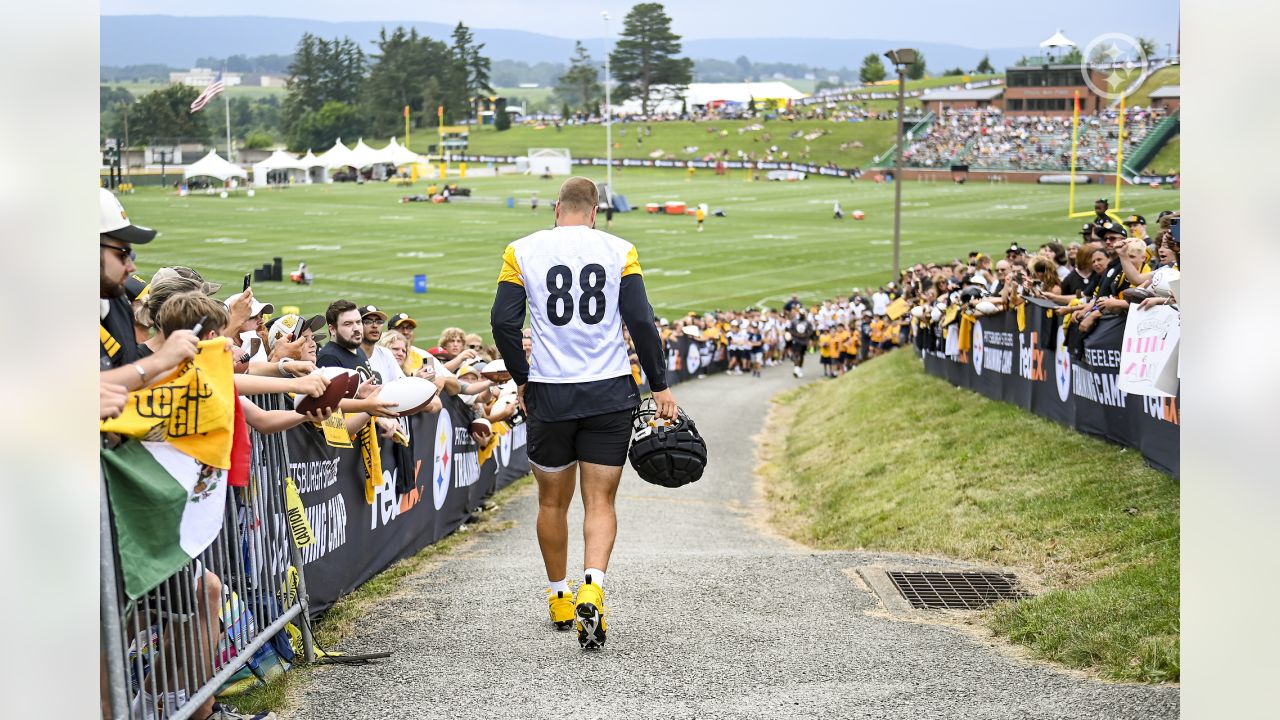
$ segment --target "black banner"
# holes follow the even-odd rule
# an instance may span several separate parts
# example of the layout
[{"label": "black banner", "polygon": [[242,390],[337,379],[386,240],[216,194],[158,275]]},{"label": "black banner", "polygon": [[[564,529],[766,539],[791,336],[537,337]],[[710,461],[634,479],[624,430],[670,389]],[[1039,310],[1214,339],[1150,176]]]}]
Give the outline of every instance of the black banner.
[{"label": "black banner", "polygon": [[416,415],[409,419],[411,446],[408,453],[400,452],[391,440],[380,439],[382,482],[374,486],[372,504],[365,500],[365,471],[357,449],[329,446],[322,431],[308,422],[288,432],[289,472],[299,492],[316,542],[302,548],[308,597],[312,614],[323,610],[396,561],[409,556],[455,531],[492,493],[530,472],[526,449],[526,426],[498,423],[495,432],[501,432],[496,443],[481,449],[469,434],[470,411],[458,400],[445,396],[441,413]]},{"label": "black banner", "polygon": [[1139,450],[1151,465],[1178,478],[1180,466],[1180,398],[1161,398],[1126,394],[1117,387],[1125,316],[1104,316],[1084,341],[1063,335],[1060,319],[1040,306],[1027,305],[1024,328],[1020,330],[1015,311],[978,318],[974,326],[971,350],[947,356],[942,342],[924,342],[921,351],[927,372],[987,396],[1014,404],[1062,424]]}]

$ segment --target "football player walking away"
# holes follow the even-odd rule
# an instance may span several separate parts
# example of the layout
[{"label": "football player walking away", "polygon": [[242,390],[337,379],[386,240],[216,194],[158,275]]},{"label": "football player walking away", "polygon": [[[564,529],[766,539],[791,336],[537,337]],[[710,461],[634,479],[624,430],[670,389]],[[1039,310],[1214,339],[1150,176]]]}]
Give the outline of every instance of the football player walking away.
[{"label": "football player walking away", "polygon": [[802,307],[792,311],[792,319],[787,328],[788,342],[794,365],[793,370],[793,375],[798,378],[803,377],[803,369],[804,358],[809,346],[815,330],[813,322],[808,318]]},{"label": "football player walking away", "polygon": [[[599,202],[595,183],[583,177],[571,177],[562,185],[555,206],[555,228],[536,232],[506,246],[490,320],[496,345],[518,387],[518,402],[528,418],[528,454],[539,489],[537,535],[549,583],[547,592],[551,622],[566,630],[576,621],[580,645],[585,649],[599,648],[606,640],[604,581],[617,530],[614,503],[632,431],[632,414],[641,401],[621,332],[625,324],[653,393],[659,419],[675,422],[678,405],[665,382],[666,362],[647,296],[635,246],[619,237],[594,229]],[[568,509],[579,482],[583,497],[584,579],[574,598],[567,583]],[[527,363],[520,343],[527,308],[531,317],[532,353]]]}]

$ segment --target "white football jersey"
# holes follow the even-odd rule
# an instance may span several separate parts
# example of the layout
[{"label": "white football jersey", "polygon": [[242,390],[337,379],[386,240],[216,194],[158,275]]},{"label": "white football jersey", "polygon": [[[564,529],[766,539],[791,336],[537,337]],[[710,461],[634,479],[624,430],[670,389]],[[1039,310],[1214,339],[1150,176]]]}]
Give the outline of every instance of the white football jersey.
[{"label": "white football jersey", "polygon": [[619,303],[620,280],[627,275],[642,273],[634,245],[601,230],[575,225],[543,230],[509,244],[505,251],[499,280],[521,284],[526,290],[533,344],[529,380],[555,384],[592,382],[632,373],[623,337]]}]

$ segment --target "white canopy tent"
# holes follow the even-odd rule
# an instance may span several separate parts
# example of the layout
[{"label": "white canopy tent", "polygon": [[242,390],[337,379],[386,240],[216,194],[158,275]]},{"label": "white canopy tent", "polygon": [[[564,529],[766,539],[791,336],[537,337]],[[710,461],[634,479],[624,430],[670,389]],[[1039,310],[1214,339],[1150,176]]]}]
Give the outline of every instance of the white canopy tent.
[{"label": "white canopy tent", "polygon": [[1056,53],[1052,52],[1057,49],[1071,47],[1077,47],[1075,43],[1064,35],[1060,29],[1051,37],[1040,43],[1040,47],[1048,50],[1051,57]]},{"label": "white canopy tent", "polygon": [[352,150],[350,156],[351,162],[349,163],[358,169],[363,169],[381,163],[388,162],[381,157],[380,151],[375,150],[364,142],[361,137]]},{"label": "white canopy tent", "polygon": [[339,137],[332,148],[318,156],[317,159],[328,170],[337,169],[354,165],[354,161],[352,157],[352,150],[343,145]]},{"label": "white canopy tent", "polygon": [[325,164],[321,159],[314,155],[310,148],[307,152],[299,161],[306,169],[308,178],[307,183],[323,183],[331,181],[327,175]]},{"label": "white canopy tent", "polygon": [[268,175],[274,172],[283,173],[277,178],[282,178],[287,182],[291,182],[296,178],[300,178],[302,182],[310,182],[307,165],[292,155],[281,150],[277,150],[267,158],[260,162],[253,165],[253,185],[260,187],[268,186]]},{"label": "white canopy tent", "polygon": [[423,162],[422,158],[418,154],[399,144],[396,137],[392,136],[387,146],[377,151],[380,162],[386,162],[399,167],[416,163]]},{"label": "white canopy tent", "polygon": [[248,175],[242,168],[224,159],[212,149],[208,154],[199,160],[184,167],[183,172],[184,181],[193,177],[212,177],[225,182],[230,178],[235,177],[247,179]]}]

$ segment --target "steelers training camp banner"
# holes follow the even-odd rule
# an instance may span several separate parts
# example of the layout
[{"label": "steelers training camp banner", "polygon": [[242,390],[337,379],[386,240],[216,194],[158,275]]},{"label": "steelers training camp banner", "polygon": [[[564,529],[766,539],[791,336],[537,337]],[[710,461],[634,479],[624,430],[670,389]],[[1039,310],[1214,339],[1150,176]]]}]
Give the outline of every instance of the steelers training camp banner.
[{"label": "steelers training camp banner", "polygon": [[[1140,450],[1151,465],[1175,477],[1179,476],[1180,392],[1164,398],[1126,393],[1120,387],[1121,360],[1126,321],[1124,316],[1104,316],[1088,335],[1081,335],[1075,326],[1064,331],[1060,318],[1043,306],[1028,303],[1020,321],[1018,312],[1008,312],[977,318],[973,325],[971,345],[953,337],[945,338],[928,331],[921,334],[916,344],[927,372],[994,399],[1003,400],[1080,431]],[[950,333],[960,333],[961,324],[950,325]]]},{"label": "steelers training camp banner", "polygon": [[526,426],[495,423],[495,439],[481,448],[469,434],[470,411],[453,397],[444,397],[444,410],[435,414],[419,414],[408,419],[410,447],[380,437],[381,481],[373,483],[372,503],[366,502],[366,472],[359,445],[340,447],[326,439],[323,429],[306,423],[285,433],[289,460],[288,472],[299,494],[314,541],[301,548],[311,613],[322,611],[396,561],[409,556],[455,531],[492,493],[530,472],[526,449]]}]

